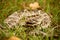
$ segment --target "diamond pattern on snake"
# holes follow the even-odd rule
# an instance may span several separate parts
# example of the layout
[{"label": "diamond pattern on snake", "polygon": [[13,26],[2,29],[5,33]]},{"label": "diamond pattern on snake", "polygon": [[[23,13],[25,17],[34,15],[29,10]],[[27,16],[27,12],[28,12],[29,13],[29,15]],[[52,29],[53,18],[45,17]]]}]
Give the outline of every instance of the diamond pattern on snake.
[{"label": "diamond pattern on snake", "polygon": [[[50,24],[51,20],[49,15],[41,10],[37,10],[31,11],[30,9],[30,11],[26,9],[22,11],[17,11],[12,14],[7,18],[4,20],[4,24],[5,23],[10,27],[16,26],[18,24],[30,26],[35,26],[39,25],[43,28],[47,28]],[[25,21],[22,22],[21,19],[22,19],[25,18]],[[19,24],[19,22],[20,22],[20,23]]]}]

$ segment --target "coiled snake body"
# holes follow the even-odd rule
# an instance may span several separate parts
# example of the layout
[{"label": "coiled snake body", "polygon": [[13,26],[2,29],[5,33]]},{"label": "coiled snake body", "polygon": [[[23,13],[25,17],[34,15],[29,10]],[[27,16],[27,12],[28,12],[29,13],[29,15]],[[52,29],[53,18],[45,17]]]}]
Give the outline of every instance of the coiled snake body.
[{"label": "coiled snake body", "polygon": [[[49,15],[41,10],[38,10],[30,11],[26,9],[22,11],[20,11],[14,12],[14,13],[4,20],[4,23],[8,24],[9,27],[12,27],[17,25],[18,24],[23,25],[27,25],[28,27],[31,26],[35,26],[40,25],[40,27],[44,28],[48,28],[48,27],[50,24],[51,20]],[[20,21],[24,18],[25,21]]]},{"label": "coiled snake body", "polygon": [[7,23],[9,27],[15,26],[15,25],[19,23],[20,19],[21,20],[24,16],[26,21],[24,22],[26,23],[22,25],[26,25],[25,24],[28,25],[32,26],[37,25],[41,25],[42,28],[48,27],[50,24],[51,20],[49,15],[41,10],[28,11],[26,8],[25,10],[17,12],[15,12],[6,19],[5,18],[4,23]]}]

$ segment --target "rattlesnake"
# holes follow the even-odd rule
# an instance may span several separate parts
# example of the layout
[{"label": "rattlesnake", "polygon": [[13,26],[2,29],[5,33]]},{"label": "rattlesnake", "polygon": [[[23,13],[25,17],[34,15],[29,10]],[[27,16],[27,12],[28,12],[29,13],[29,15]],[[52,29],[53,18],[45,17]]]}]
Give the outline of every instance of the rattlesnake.
[{"label": "rattlesnake", "polygon": [[[38,28],[40,28],[37,30],[40,30],[41,26],[43,28],[48,28],[49,24],[50,26],[51,19],[49,15],[43,11],[41,10],[32,10],[34,11],[25,9],[21,11],[17,11],[12,14],[13,15],[7,16],[9,17],[5,19],[4,22],[5,23],[10,27],[16,26],[18,24],[23,25],[27,25],[25,26],[29,27],[32,26],[30,27],[40,25]],[[36,31],[36,32],[38,31],[34,29],[32,32],[29,33],[31,33]],[[21,20],[24,19],[24,21]]]},{"label": "rattlesnake", "polygon": [[9,27],[16,26],[16,24],[18,24],[20,20],[24,17],[25,17],[25,21],[26,19],[25,24],[22,24],[22,21],[21,24],[24,25],[26,24],[27,26],[27,22],[31,23],[29,24],[30,26],[39,25],[40,24],[42,28],[45,28],[49,26],[51,21],[50,16],[46,13],[41,10],[38,10],[30,11],[26,9],[22,11],[15,12],[6,19],[5,18],[4,23],[7,23]]}]

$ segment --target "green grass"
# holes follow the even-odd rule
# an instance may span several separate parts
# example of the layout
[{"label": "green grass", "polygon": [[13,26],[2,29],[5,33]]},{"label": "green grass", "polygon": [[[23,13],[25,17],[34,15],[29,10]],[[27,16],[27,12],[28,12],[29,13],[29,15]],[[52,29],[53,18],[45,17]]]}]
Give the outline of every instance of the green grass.
[{"label": "green grass", "polygon": [[[47,12],[48,14],[52,15],[52,23],[51,24],[52,26],[51,26],[52,28],[48,28],[47,30],[45,29],[45,30],[43,30],[44,32],[48,34],[51,33],[51,37],[50,40],[55,40],[56,39],[56,40],[60,40],[60,37],[59,36],[60,36],[60,30],[59,27],[55,28],[54,30],[52,30],[54,27],[56,27],[56,24],[58,26],[60,25],[60,0],[46,0],[46,2],[43,2],[43,0],[37,0],[39,3],[42,9],[44,9],[45,12]],[[3,22],[5,18],[6,18],[10,15],[15,11],[23,9],[23,6],[21,5],[23,2],[26,2],[28,4],[35,1],[35,0],[26,0],[24,1],[24,0],[0,0],[0,24],[2,24],[4,26]],[[49,38],[48,35],[44,37],[44,36],[41,35],[41,34],[36,36],[29,35],[28,37],[27,34],[25,33],[26,28],[25,27],[17,26],[17,28],[11,29],[8,26],[5,26],[3,30],[2,29],[0,29],[0,39],[4,38],[4,37],[9,37],[13,35],[17,36],[23,39],[23,40],[25,40],[29,38],[29,40],[49,40]],[[54,38],[53,36],[55,35],[59,35],[58,38]],[[9,33],[7,34],[7,32]],[[52,31],[51,30],[52,30]]]}]

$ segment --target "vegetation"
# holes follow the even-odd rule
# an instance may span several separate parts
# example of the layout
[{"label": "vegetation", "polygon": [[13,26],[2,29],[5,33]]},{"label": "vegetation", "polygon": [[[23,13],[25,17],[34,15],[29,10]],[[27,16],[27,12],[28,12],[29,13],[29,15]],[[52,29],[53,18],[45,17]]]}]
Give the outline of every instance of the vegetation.
[{"label": "vegetation", "polygon": [[[6,37],[7,39],[12,36],[16,36],[22,39],[23,40],[60,40],[60,26],[59,28],[60,24],[60,17],[59,19],[60,15],[60,0],[0,0],[0,24],[5,27],[2,27],[2,30],[0,27],[0,40],[6,40],[5,39]],[[18,10],[21,10],[25,8],[23,7],[25,2],[26,4],[27,5],[32,2],[36,2],[35,1],[39,2],[41,9],[48,13],[51,17],[52,21],[51,24],[51,28],[46,29],[42,29],[42,31],[46,33],[48,35],[43,36],[45,35],[42,36],[42,34],[36,35],[38,36],[27,35],[25,31],[26,30],[28,30],[24,27],[20,26],[20,25],[16,27],[11,29],[3,23],[4,19],[6,18],[14,12]],[[3,39],[2,39],[2,38],[3,38]]]}]

